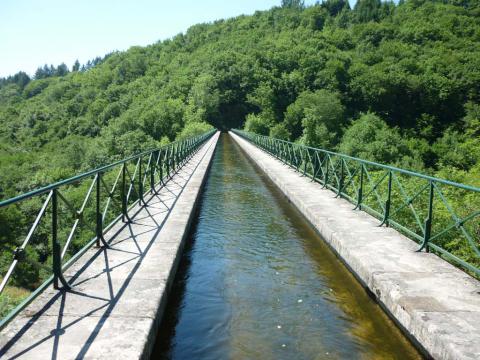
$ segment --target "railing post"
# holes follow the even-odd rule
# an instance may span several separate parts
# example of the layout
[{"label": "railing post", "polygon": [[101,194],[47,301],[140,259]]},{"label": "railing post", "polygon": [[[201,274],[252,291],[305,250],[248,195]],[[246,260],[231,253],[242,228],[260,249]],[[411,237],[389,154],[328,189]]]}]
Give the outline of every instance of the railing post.
[{"label": "railing post", "polygon": [[177,169],[182,166],[182,150],[183,144],[181,143],[179,143],[177,147]]},{"label": "railing post", "polygon": [[176,155],[176,144],[173,144],[172,149],[172,172],[174,173],[176,169],[176,163],[175,159]]},{"label": "railing post", "polygon": [[63,276],[62,272],[61,259],[61,248],[60,244],[58,240],[58,190],[53,188],[52,195],[52,255],[53,277],[53,284],[55,289],[59,289],[59,282],[64,286],[62,287],[69,289],[70,287],[68,283]]},{"label": "railing post", "polygon": [[344,177],[344,160],[345,159],[341,158],[341,162],[340,177],[338,186],[338,190],[336,198],[337,197],[341,197],[341,193],[343,189]]},{"label": "railing post", "polygon": [[169,146],[165,154],[166,158],[166,172],[167,172],[166,176],[169,176],[170,172],[170,160],[171,162],[170,156],[172,145],[169,145]]},{"label": "railing post", "polygon": [[389,217],[391,205],[391,201],[392,181],[392,172],[390,169],[388,177],[388,184],[387,199],[385,205],[385,209],[384,218],[380,226],[384,225],[385,224],[388,228],[389,224]]},{"label": "railing post", "polygon": [[428,252],[429,252],[429,241],[431,236],[431,232],[433,216],[433,205],[434,189],[434,185],[432,180],[430,180],[429,202],[428,205],[428,214],[424,224],[424,238],[423,242],[421,246],[417,251],[420,251],[424,249]]},{"label": "railing post", "polygon": [[318,162],[316,150],[313,150],[313,154],[312,171],[312,181],[314,181],[316,180],[316,176],[318,168]]},{"label": "railing post", "polygon": [[364,170],[364,166],[361,162],[360,164],[360,185],[358,190],[357,203],[356,208],[355,206],[354,210],[361,210],[361,206],[363,198],[363,190]]},{"label": "railing post", "polygon": [[178,164],[179,166],[178,160],[179,146],[178,142],[174,147],[174,172],[178,170]]},{"label": "railing post", "polygon": [[102,174],[100,171],[98,174],[97,172],[96,191],[96,228],[97,246],[100,246],[100,242],[101,244],[102,242],[105,247],[109,247],[103,235],[103,221],[101,207],[101,180]]},{"label": "railing post", "polygon": [[100,192],[101,188],[101,184],[100,180],[101,174],[99,171],[96,176],[96,246],[100,248],[100,235],[103,231],[101,221],[101,212],[100,210],[101,196]]},{"label": "railing post", "polygon": [[294,167],[293,160],[293,146],[292,144],[288,144],[287,146],[288,152],[288,165],[292,167]]},{"label": "railing post", "polygon": [[[159,150],[158,156],[159,156],[158,162],[159,164],[160,182],[163,186],[163,169],[162,150]],[[168,161],[167,163],[167,168],[168,166]]]},{"label": "railing post", "polygon": [[326,168],[324,178],[324,184],[323,188],[328,188],[329,174],[329,168],[330,168],[328,163],[330,159],[330,155],[327,153],[326,152],[325,158],[325,162]]},{"label": "railing post", "polygon": [[309,157],[305,155],[308,155],[308,149],[306,149],[302,148],[302,152],[303,169],[303,173],[304,177],[306,174],[307,164],[307,159]]},{"label": "railing post", "polygon": [[183,163],[184,159],[184,143],[182,140],[180,147],[180,163],[182,167],[184,163],[184,161]]},{"label": "railing post", "polygon": [[178,170],[178,169],[180,165],[180,154],[181,148],[180,144],[177,144],[176,146],[175,159],[176,165],[176,169],[174,170]]},{"label": "railing post", "polygon": [[153,194],[155,189],[154,174],[155,155],[155,151],[152,151],[151,155],[150,164],[150,189],[152,194]]},{"label": "railing post", "polygon": [[122,170],[122,183],[121,190],[122,210],[122,221],[126,222],[127,218],[127,207],[126,188],[126,163],[123,163]]},{"label": "railing post", "polygon": [[146,205],[145,201],[144,200],[144,192],[143,183],[142,164],[142,156],[140,156],[139,159],[139,200],[140,204]]},{"label": "railing post", "polygon": [[299,162],[298,157],[298,146],[297,144],[295,155],[295,163],[296,169],[298,172],[301,164],[301,162]]},{"label": "railing post", "polygon": [[184,158],[185,159],[184,155],[185,149],[185,145],[183,141],[182,141],[181,145],[180,158],[180,162],[183,166],[184,162]]}]

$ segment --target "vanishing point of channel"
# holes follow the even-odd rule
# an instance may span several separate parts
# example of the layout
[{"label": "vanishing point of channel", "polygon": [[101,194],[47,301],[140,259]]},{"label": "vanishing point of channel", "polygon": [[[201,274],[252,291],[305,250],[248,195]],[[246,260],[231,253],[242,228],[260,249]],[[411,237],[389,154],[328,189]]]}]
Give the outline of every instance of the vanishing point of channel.
[{"label": "vanishing point of channel", "polygon": [[228,135],[223,134],[219,140],[207,182],[203,193],[197,222],[192,231],[173,288],[152,358],[179,359],[414,359],[422,357],[354,278],[297,210],[293,207],[260,170],[252,164]]}]

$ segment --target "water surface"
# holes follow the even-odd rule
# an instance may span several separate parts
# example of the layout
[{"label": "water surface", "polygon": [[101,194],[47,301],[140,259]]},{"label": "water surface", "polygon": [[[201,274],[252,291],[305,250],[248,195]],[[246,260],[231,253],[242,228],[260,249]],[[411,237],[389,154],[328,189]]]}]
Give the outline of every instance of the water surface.
[{"label": "water surface", "polygon": [[203,195],[197,223],[193,230],[178,273],[152,358],[181,359],[414,359],[420,355],[358,283],[301,215],[266,177],[251,163],[228,135],[222,135],[217,146],[208,180]]}]

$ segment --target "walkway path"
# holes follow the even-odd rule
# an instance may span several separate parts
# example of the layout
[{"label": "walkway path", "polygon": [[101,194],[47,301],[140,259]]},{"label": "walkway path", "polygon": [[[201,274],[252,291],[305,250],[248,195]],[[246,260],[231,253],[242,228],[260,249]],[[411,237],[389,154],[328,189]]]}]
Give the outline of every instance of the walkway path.
[{"label": "walkway path", "polygon": [[364,212],[352,210],[353,205],[345,200],[335,198],[335,194],[317,184],[235,134],[230,133],[243,149],[310,221],[328,243],[358,278],[371,292],[400,325],[436,359],[480,359],[480,282],[433,254],[415,252],[419,245],[390,228],[378,227],[378,221]]},{"label": "walkway path", "polygon": [[179,260],[190,223],[194,215],[194,210],[218,137],[218,132],[193,157],[148,203],[146,207],[137,206],[130,211],[133,222],[129,224],[118,223],[105,236],[110,245],[110,249],[92,248],[65,274],[73,289],[67,292],[50,289],[45,292],[20,314],[0,335],[0,358],[61,359],[86,358],[91,359],[125,359],[148,358],[152,349],[158,327]]}]

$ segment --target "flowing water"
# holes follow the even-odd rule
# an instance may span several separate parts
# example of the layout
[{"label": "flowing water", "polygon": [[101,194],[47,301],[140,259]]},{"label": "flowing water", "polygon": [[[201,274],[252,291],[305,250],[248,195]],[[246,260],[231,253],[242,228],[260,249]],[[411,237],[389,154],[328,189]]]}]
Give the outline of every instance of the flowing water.
[{"label": "flowing water", "polygon": [[203,193],[197,223],[193,230],[178,272],[153,354],[152,359],[420,359],[419,354],[360,285],[307,222],[260,170],[256,168],[229,136],[224,134],[219,140],[206,186]]}]

